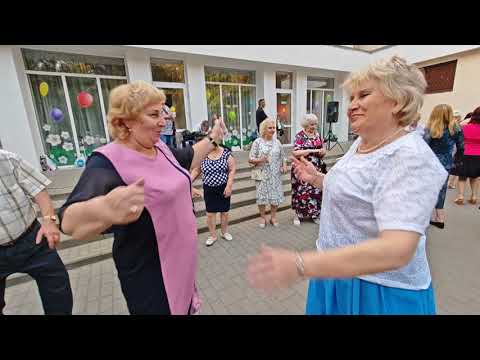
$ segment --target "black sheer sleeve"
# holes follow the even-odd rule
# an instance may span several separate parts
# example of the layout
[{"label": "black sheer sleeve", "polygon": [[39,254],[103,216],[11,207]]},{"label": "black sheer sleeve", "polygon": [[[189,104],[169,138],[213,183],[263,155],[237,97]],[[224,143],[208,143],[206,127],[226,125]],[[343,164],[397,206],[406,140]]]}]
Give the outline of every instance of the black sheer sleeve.
[{"label": "black sheer sleeve", "polygon": [[194,151],[192,147],[191,146],[187,146],[187,147],[179,149],[171,148],[170,149],[176,159],[183,168],[189,171],[191,166],[192,161],[194,156]]},{"label": "black sheer sleeve", "polygon": [[[103,155],[99,153],[93,153],[87,162],[86,167],[81,176],[78,182],[64,204],[59,210],[58,214],[60,221],[60,230],[62,230],[62,223],[64,211],[72,204],[89,200],[96,197],[105,195],[118,186],[125,186],[125,184],[111,162]],[[103,232],[105,233],[111,233],[120,230],[123,226],[113,226],[113,227]]]}]

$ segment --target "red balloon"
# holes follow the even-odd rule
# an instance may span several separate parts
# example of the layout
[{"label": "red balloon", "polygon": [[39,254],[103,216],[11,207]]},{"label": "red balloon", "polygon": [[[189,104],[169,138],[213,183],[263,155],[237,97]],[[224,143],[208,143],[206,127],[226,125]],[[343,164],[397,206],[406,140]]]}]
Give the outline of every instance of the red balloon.
[{"label": "red balloon", "polygon": [[83,91],[77,95],[77,101],[80,107],[83,108],[87,108],[91,106],[93,102],[93,96],[87,92]]}]

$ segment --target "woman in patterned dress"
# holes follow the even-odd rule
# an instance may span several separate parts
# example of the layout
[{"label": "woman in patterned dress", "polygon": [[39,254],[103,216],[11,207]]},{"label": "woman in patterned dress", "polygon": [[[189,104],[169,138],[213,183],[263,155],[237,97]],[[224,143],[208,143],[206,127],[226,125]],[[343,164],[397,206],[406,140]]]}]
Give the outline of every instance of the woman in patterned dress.
[{"label": "woman in patterned dress", "polygon": [[[292,187],[292,208],[295,212],[294,225],[300,226],[300,219],[311,219],[319,225],[322,196],[322,190],[315,187],[305,182],[301,181],[296,177],[292,167],[291,177]],[[292,155],[299,159],[302,155],[308,161],[312,163],[319,172],[321,168],[322,163],[321,158],[327,153],[323,147],[321,138],[317,131],[318,119],[314,114],[307,114],[300,123],[303,128],[296,136],[295,140],[294,149]]]},{"label": "woman in patterned dress", "polygon": [[260,125],[260,137],[255,140],[252,145],[249,158],[249,163],[262,168],[263,180],[256,181],[256,201],[259,209],[261,220],[259,224],[260,228],[265,228],[267,222],[265,213],[267,204],[270,204],[271,212],[271,217],[270,222],[274,227],[279,226],[276,217],[277,207],[284,201],[284,195],[281,177],[282,171],[284,174],[288,172],[284,151],[279,140],[273,137],[276,130],[276,122],[268,117]]}]

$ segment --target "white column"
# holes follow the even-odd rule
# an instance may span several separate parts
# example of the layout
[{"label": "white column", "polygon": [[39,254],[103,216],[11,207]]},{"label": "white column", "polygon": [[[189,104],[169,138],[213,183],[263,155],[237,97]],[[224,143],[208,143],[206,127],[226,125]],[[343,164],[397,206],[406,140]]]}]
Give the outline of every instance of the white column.
[{"label": "white column", "polygon": [[264,95],[263,97],[265,100],[266,105],[264,110],[267,116],[275,120],[276,120],[277,110],[276,95],[275,70],[265,69],[263,79],[263,83]]},{"label": "white column", "polygon": [[14,60],[14,48],[7,46],[0,46],[0,77],[1,81],[0,92],[0,109],[2,109],[0,139],[4,150],[10,151],[18,154],[25,160],[38,169],[40,169],[39,157],[40,155],[35,147],[32,134],[32,130],[25,107],[24,98],[21,89],[18,75]]},{"label": "white column", "polygon": [[334,134],[338,137],[338,142],[346,142],[348,139],[348,122],[347,111],[349,103],[348,94],[344,89],[340,86],[346,78],[347,74],[336,76],[335,81],[335,87],[334,100],[339,102],[339,114],[338,123],[334,124],[333,127]]},{"label": "white column", "polygon": [[127,49],[125,56],[126,65],[127,71],[127,75],[130,82],[137,80],[143,80],[147,82],[152,83],[152,76],[149,53],[141,49],[134,49]]},{"label": "white column", "polygon": [[200,58],[193,56],[188,56],[185,61],[187,90],[190,113],[189,129],[193,130],[197,129],[202,121],[208,119],[207,100],[205,82],[204,61]]},{"label": "white column", "polygon": [[[307,100],[306,96],[307,88],[307,73],[301,71],[297,71],[295,78],[295,87],[294,85],[295,93],[295,105],[296,110],[295,115],[296,113],[295,119],[293,119],[293,124],[292,131],[293,135],[292,139],[294,139],[295,134],[299,132],[301,128],[300,122],[303,117],[306,113],[307,107]],[[321,121],[321,119],[318,120]]]}]

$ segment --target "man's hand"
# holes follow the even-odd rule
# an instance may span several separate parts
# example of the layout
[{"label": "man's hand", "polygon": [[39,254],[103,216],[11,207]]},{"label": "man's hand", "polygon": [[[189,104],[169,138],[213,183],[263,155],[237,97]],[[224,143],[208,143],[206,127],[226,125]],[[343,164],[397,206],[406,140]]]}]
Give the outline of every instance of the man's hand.
[{"label": "man's hand", "polygon": [[36,245],[40,244],[44,235],[46,238],[50,249],[54,249],[58,244],[60,241],[60,232],[57,226],[54,222],[50,220],[46,220],[41,226],[41,227],[37,233],[36,238]]}]

